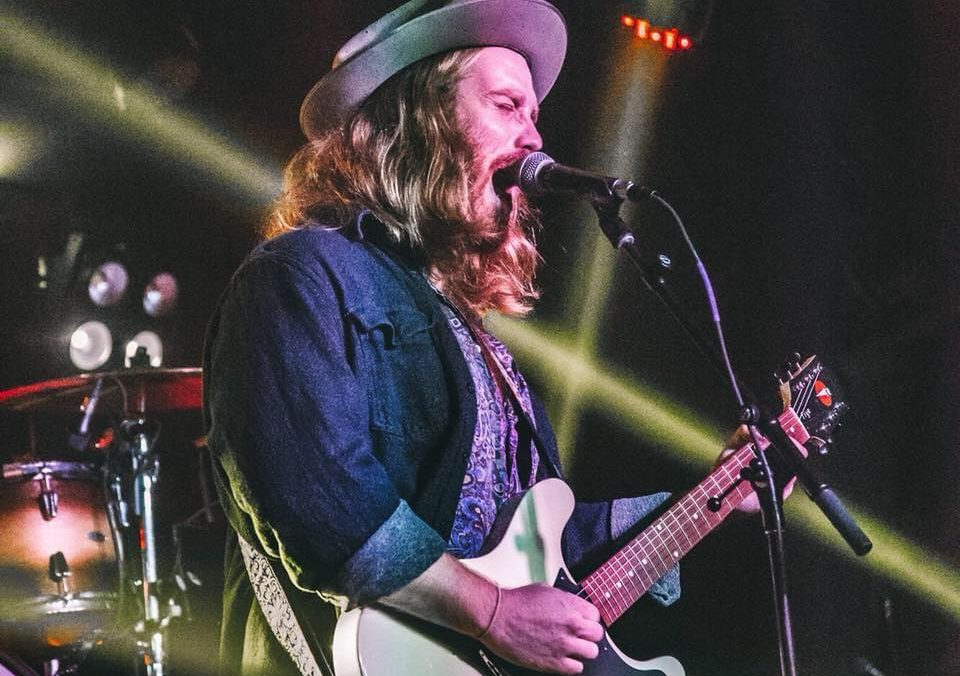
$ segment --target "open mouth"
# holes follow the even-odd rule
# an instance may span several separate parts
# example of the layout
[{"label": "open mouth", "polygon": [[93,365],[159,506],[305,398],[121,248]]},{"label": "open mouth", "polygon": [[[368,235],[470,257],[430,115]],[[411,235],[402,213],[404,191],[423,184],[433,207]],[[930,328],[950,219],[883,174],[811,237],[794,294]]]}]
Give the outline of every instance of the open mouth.
[{"label": "open mouth", "polygon": [[493,188],[497,193],[502,195],[506,194],[507,190],[518,184],[517,181],[517,168],[516,164],[510,164],[501,169],[497,169],[493,174]]}]

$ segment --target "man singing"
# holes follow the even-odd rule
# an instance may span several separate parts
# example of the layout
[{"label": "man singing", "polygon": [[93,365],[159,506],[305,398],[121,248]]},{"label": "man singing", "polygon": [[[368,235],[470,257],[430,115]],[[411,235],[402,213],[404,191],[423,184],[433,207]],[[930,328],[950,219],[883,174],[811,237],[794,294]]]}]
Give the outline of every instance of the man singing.
[{"label": "man singing", "polygon": [[[578,673],[596,654],[603,632],[596,607],[578,596],[542,584],[503,589],[459,562],[479,553],[500,506],[540,479],[557,475],[558,455],[546,415],[506,349],[481,324],[486,312],[523,315],[538,295],[534,285],[536,216],[501,171],[542,146],[537,127],[538,106],[558,76],[566,50],[566,27],[559,12],[544,0],[412,0],[368,27],[340,49],[331,71],[310,91],[301,109],[301,124],[309,140],[287,166],[285,188],[268,225],[267,237],[235,273],[211,323],[205,357],[205,407],[222,500],[233,530],[228,550],[222,653],[224,674],[332,673],[330,643],[338,609],[376,602],[475,638],[490,651],[511,662],[547,672]],[[562,542],[567,563],[587,560],[632,527],[663,498],[659,496],[579,505]],[[655,585],[650,595],[667,604],[680,594],[675,568]]]}]

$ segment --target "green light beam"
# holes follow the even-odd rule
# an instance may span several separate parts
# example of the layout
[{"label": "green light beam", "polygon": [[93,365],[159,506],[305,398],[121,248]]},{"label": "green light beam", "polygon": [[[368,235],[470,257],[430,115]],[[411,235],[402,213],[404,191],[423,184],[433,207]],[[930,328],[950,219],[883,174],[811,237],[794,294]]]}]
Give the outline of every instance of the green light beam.
[{"label": "green light beam", "polygon": [[260,202],[267,202],[279,195],[281,181],[279,169],[263,162],[199,121],[165,103],[143,86],[126,85],[118,73],[65,40],[10,12],[0,10],[0,54],[41,75],[52,78],[52,87],[66,104],[76,106],[92,117],[114,125],[116,129],[148,142],[183,166],[199,171],[228,188]]},{"label": "green light beam", "polygon": [[[610,80],[599,94],[594,108],[597,112],[592,133],[591,149],[586,160],[588,167],[603,167],[603,171],[620,175],[630,175],[642,169],[649,134],[654,130],[657,109],[655,93],[661,83],[666,67],[666,57],[658,50],[653,50],[633,39],[621,37],[611,43],[607,58],[610,63],[603,69],[611,74]],[[580,311],[576,327],[576,350],[581,359],[589,359],[595,349],[600,317],[605,307],[617,261],[615,253],[607,240],[597,229],[592,234],[584,236],[577,250],[583,252],[573,266],[576,287],[568,289],[567,297],[579,300]],[[556,434],[560,448],[572,454],[583,400],[581,391],[584,383],[571,374],[558,385],[560,401]],[[584,298],[577,298],[582,287],[586,289]],[[595,219],[591,212],[588,219]]]}]

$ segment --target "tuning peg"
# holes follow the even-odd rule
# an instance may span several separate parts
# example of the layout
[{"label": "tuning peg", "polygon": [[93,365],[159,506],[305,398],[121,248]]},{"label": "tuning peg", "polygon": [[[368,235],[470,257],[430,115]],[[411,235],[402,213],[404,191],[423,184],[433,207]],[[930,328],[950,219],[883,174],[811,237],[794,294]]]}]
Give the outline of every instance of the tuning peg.
[{"label": "tuning peg", "polygon": [[808,440],[807,444],[811,451],[815,452],[818,456],[826,456],[829,452],[829,447],[832,442],[832,438],[822,439],[816,437],[812,437]]},{"label": "tuning peg", "polygon": [[792,360],[788,359],[784,361],[779,370],[782,376],[778,376],[783,382],[790,379],[793,369]]}]

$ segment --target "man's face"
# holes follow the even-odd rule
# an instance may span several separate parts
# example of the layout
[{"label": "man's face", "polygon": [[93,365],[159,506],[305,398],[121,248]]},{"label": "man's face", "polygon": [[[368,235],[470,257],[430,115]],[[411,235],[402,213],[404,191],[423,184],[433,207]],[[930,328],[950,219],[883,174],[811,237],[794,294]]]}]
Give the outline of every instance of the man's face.
[{"label": "man's face", "polygon": [[527,63],[521,55],[509,49],[498,47],[488,47],[480,50],[467,66],[457,91],[456,104],[457,118],[471,145],[474,157],[473,195],[475,215],[482,219],[495,217],[503,205],[493,181],[494,172],[512,164],[527,154],[541,148],[542,140],[535,126],[538,113],[538,104]]}]

